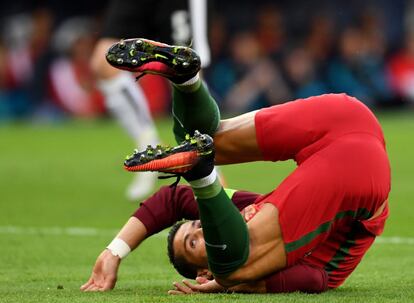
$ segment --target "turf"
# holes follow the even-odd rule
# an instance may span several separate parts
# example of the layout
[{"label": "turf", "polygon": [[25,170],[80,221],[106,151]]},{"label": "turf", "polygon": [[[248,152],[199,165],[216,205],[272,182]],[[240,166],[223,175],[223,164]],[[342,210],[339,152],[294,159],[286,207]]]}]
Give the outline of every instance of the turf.
[{"label": "turf", "polygon": [[[165,247],[165,232],[148,240],[124,261],[121,267],[117,289],[107,293],[83,293],[78,290],[80,285],[87,280],[96,257],[139,204],[126,201],[124,191],[132,175],[122,169],[123,156],[133,149],[132,143],[113,121],[69,121],[54,125],[13,124],[0,126],[0,302],[227,302],[395,302],[414,302],[414,214],[411,203],[414,199],[413,173],[414,125],[413,112],[387,112],[378,114],[386,135],[393,172],[393,187],[390,198],[391,204],[391,214],[383,238],[398,237],[401,243],[392,244],[388,242],[375,244],[358,268],[341,288],[319,295],[292,294],[286,295],[244,295],[236,294],[216,295],[170,296],[166,293],[172,281],[181,279],[168,264]],[[258,163],[223,167],[229,186],[260,192],[266,192],[283,179],[295,166],[290,162],[276,164]],[[173,143],[170,131],[170,121],[166,119],[157,122],[164,141]]]}]

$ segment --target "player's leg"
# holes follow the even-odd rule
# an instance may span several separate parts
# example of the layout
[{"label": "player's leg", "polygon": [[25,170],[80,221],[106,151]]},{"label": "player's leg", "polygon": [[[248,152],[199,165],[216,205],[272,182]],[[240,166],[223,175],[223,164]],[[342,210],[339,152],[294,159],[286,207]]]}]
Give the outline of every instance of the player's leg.
[{"label": "player's leg", "polygon": [[196,81],[192,84],[173,84],[173,103],[174,133],[178,141],[182,141],[186,133],[193,134],[195,130],[213,136],[216,154],[216,164],[224,164],[237,163],[262,160],[262,155],[257,145],[255,125],[255,116],[256,112],[252,112],[238,116],[233,118],[220,121],[220,113],[216,102],[210,94],[202,81],[196,76]]},{"label": "player's leg", "polygon": [[172,111],[174,122],[173,129],[177,142],[181,142],[184,138],[186,134],[193,134],[195,130],[197,130],[202,133],[213,137],[220,123],[220,111],[215,101],[202,81],[197,73],[194,77],[183,83],[177,84],[173,83],[173,92]]},{"label": "player's leg", "polygon": [[157,74],[167,78],[173,83],[173,103],[174,133],[178,142],[182,141],[186,134],[193,134],[196,129],[203,133],[213,135],[217,128],[220,120],[220,114],[216,103],[201,80],[198,73],[201,67],[200,57],[191,49],[187,47],[177,46],[173,46],[145,39],[139,38],[122,40],[109,48],[106,58],[111,65],[117,68],[127,70],[133,72]]},{"label": "player's leg", "polygon": [[196,129],[203,133],[215,135],[216,155],[217,164],[235,163],[262,160],[279,161],[277,160],[297,159],[299,153],[322,138],[328,138],[327,134],[334,136],[339,135],[345,131],[358,130],[360,125],[349,121],[355,121],[354,116],[366,116],[367,109],[363,109],[361,104],[344,95],[333,94],[314,97],[267,108],[262,110],[226,120],[219,124],[219,113],[215,102],[197,75],[200,68],[200,60],[195,52],[189,48],[172,46],[144,39],[129,39],[113,45],[108,51],[107,58],[108,62],[115,67],[135,72],[159,74],[171,80],[174,84],[173,114],[174,118],[174,133],[178,139],[182,139],[185,133],[191,133]]},{"label": "player's leg", "polygon": [[113,44],[114,39],[101,39],[98,43],[94,54],[92,58],[92,65],[98,79],[100,87],[104,94],[107,107],[134,140],[138,143],[140,148],[144,147],[148,144],[155,144],[159,141],[155,127],[150,113],[148,107],[146,98],[141,88],[136,83],[132,75],[115,69],[106,63],[104,56],[108,45]]},{"label": "player's leg", "polygon": [[249,254],[249,235],[245,221],[240,213],[224,190],[214,166],[214,156],[213,143],[211,139],[210,144],[211,152],[202,158],[193,168],[182,175],[191,186],[197,202],[205,243],[208,259],[209,268],[213,272],[215,276],[227,276],[236,270],[244,264],[248,258]]},{"label": "player's leg", "polygon": [[[136,83],[133,77],[128,73],[118,70],[107,64],[105,57],[106,49],[117,40],[111,39],[101,39],[97,44],[91,60],[92,67],[97,77],[99,86],[105,97],[105,102],[106,106],[109,111],[123,127],[134,141],[138,149],[145,149],[148,144],[157,144],[159,141],[158,135],[149,111],[146,98],[142,90]],[[133,200],[146,195],[152,190],[156,180],[157,174],[151,172],[139,173],[127,189],[127,195],[129,199]]]},{"label": "player's leg", "polygon": [[[185,177],[192,187],[197,201],[203,228],[210,269],[217,275],[228,275],[244,264],[249,254],[249,237],[246,224],[237,208],[233,204],[226,194],[214,169],[214,154],[212,138],[206,135],[202,135],[187,139],[185,143],[173,149],[159,147],[134,154],[126,160],[125,167],[129,170],[157,170],[167,172],[179,173]],[[185,133],[196,127],[205,132],[214,133],[218,126],[219,120],[219,112],[217,106],[198,77],[200,62],[198,57],[190,48],[170,46],[143,39],[133,39],[123,41],[112,46],[108,51],[107,60],[114,66],[119,68],[137,72],[160,74],[174,82],[174,102],[175,134],[177,138],[183,137]],[[192,161],[180,162],[173,162],[182,156]]]},{"label": "player's leg", "polygon": [[177,141],[182,141],[186,134],[193,134],[195,130],[215,137],[216,153],[216,164],[222,164],[261,160],[261,154],[258,149],[255,128],[255,112],[220,122],[220,113],[217,105],[198,75],[200,68],[200,62],[196,53],[189,48],[172,46],[144,39],[128,39],[115,44],[108,50],[107,59],[110,64],[117,68],[134,72],[160,74],[173,82],[173,109],[174,131]]}]

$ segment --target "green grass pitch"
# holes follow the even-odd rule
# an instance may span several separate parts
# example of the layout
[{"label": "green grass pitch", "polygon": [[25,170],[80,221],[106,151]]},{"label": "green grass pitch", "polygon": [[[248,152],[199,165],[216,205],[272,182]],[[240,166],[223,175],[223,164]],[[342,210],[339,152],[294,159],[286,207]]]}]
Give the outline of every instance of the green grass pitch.
[{"label": "green grass pitch", "polygon": [[[166,295],[172,281],[181,279],[167,263],[165,232],[148,240],[122,263],[116,290],[105,293],[81,293],[78,287],[88,279],[96,257],[139,204],[126,201],[124,191],[132,176],[121,168],[123,157],[134,148],[126,135],[113,121],[73,121],[55,125],[39,125],[17,124],[0,126],[0,302],[243,302],[414,302],[414,112],[388,112],[378,114],[385,132],[392,165],[391,215],[384,234],[368,253],[362,263],[341,288],[318,295],[295,294],[281,295],[249,295],[233,294],[180,296],[176,297]],[[295,166],[292,162],[271,164],[257,163],[222,167],[230,187],[262,192],[270,190],[282,180]],[[170,120],[159,120],[157,124],[164,141],[173,144]]]}]

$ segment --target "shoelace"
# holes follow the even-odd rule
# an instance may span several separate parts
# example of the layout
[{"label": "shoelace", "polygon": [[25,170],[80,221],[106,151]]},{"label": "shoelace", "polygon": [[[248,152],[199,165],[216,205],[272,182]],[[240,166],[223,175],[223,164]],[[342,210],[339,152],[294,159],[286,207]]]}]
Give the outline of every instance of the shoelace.
[{"label": "shoelace", "polygon": [[178,174],[173,174],[158,176],[159,177],[157,178],[162,180],[172,178],[176,178],[176,179],[173,183],[168,186],[173,189],[172,194],[171,200],[172,199],[174,199],[176,193],[176,189],[181,179],[182,175],[177,173]]}]

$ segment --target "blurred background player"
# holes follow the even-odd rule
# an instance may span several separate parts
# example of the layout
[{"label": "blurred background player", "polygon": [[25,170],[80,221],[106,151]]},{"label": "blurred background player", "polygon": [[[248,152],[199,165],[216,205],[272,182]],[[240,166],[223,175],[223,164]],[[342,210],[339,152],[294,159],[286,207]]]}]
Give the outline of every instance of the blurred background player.
[{"label": "blurred background player", "polygon": [[89,17],[71,17],[64,21],[56,30],[52,38],[52,47],[55,53],[54,59],[50,64],[48,76],[50,81],[49,86],[49,92],[56,105],[63,109],[65,113],[78,117],[87,118],[95,118],[104,113],[105,109],[103,102],[103,95],[96,86],[95,79],[93,74],[89,66],[89,60],[95,45],[94,24]]},{"label": "blurred background player", "polygon": [[[207,0],[166,0],[152,1],[148,0],[136,1],[131,0],[125,1],[111,0],[108,5],[101,36],[95,47],[91,60],[91,65],[98,81],[99,87],[103,93],[107,109],[118,121],[128,133],[139,150],[143,149],[149,144],[156,145],[159,141],[159,137],[149,110],[147,98],[143,90],[130,73],[120,71],[112,67],[106,62],[105,54],[110,45],[122,38],[144,37],[155,40],[164,41],[178,45],[191,45],[200,55],[203,67],[209,66],[210,54],[207,36]],[[127,196],[131,201],[147,196],[152,190],[157,177],[157,173],[150,172],[138,173],[127,189]]]}]

